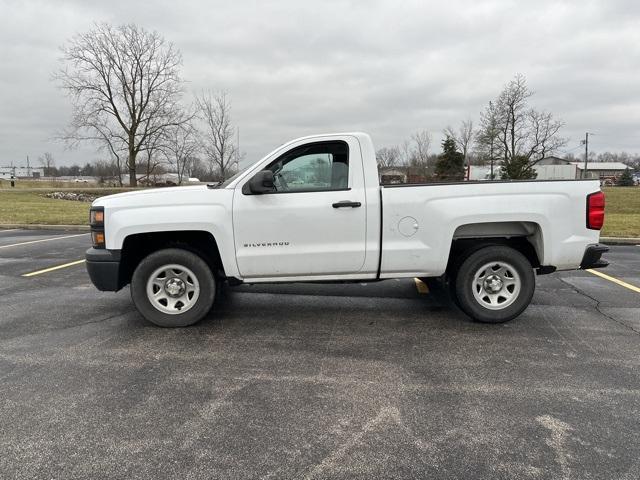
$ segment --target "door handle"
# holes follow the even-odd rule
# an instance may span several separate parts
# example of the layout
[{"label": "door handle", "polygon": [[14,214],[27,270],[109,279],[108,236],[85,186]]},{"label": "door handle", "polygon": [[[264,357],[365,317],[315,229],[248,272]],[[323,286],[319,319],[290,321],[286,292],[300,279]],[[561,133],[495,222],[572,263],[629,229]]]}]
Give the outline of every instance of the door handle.
[{"label": "door handle", "polygon": [[361,206],[361,202],[345,201],[342,201],[334,203],[332,205],[333,208],[343,208],[347,207],[356,208]]}]

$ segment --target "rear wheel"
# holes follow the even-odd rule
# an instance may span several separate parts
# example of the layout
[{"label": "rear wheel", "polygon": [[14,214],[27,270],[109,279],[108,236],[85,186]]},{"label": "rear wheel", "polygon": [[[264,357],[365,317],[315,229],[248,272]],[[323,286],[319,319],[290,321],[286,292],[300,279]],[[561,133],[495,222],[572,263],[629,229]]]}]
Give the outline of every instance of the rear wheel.
[{"label": "rear wheel", "polygon": [[504,246],[488,246],[480,249],[469,255],[461,264],[455,276],[455,283],[454,287],[457,303],[462,310],[473,319],[487,323],[500,323],[508,321],[520,315],[529,305],[535,289],[535,277],[532,266],[525,256],[512,248]]},{"label": "rear wheel", "polygon": [[136,308],[147,320],[161,327],[184,327],[195,323],[202,319],[212,307],[216,290],[216,283],[212,271],[204,260],[194,253],[183,249],[171,248],[157,251],[144,258],[134,271],[131,282],[131,295]]}]

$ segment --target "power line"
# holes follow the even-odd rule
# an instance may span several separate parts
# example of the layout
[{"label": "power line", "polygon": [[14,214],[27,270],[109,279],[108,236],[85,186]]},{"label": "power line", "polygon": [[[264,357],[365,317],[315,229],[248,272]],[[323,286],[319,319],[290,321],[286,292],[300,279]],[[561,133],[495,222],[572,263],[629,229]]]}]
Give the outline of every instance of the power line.
[{"label": "power line", "polygon": [[640,135],[622,135],[611,133],[606,133],[604,134],[600,133],[596,134],[594,133],[590,133],[590,135],[595,135],[605,137],[627,138],[640,138]]},{"label": "power line", "polygon": [[571,148],[572,149],[565,150],[559,149],[558,151],[561,153],[566,154],[571,152],[577,149],[582,147],[582,143],[581,143],[575,147]]}]

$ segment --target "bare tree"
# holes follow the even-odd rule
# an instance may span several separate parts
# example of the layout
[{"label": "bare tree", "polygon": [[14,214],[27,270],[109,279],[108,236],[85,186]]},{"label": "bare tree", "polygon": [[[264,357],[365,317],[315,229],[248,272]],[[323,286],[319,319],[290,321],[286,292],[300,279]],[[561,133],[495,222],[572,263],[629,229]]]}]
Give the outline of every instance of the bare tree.
[{"label": "bare tree", "polygon": [[413,175],[426,176],[428,173],[429,164],[432,158],[429,152],[432,139],[431,135],[428,131],[424,130],[413,133],[409,139],[402,142],[400,146],[386,147],[379,149],[376,153],[376,158],[379,168],[390,167],[409,167],[408,172]]},{"label": "bare tree", "polygon": [[78,143],[88,141],[96,144],[99,151],[106,150],[113,163],[117,168],[118,173],[117,176],[119,186],[122,186],[123,165],[125,164],[127,156],[127,148],[124,137],[119,134],[119,126],[105,116],[100,117],[92,114],[87,115],[82,111],[75,108],[69,128],[57,136],[69,146],[74,148]]},{"label": "bare tree", "polygon": [[555,152],[566,144],[567,140],[558,135],[560,129],[564,126],[563,122],[554,119],[551,113],[547,112],[538,112],[532,109],[527,113],[529,114],[530,130],[529,151],[527,155],[532,162],[536,162]]},{"label": "bare tree", "polygon": [[[160,169],[162,162],[166,160],[164,148],[172,135],[172,130],[179,128],[184,124],[177,122],[177,124],[157,131],[154,135],[147,137],[144,148],[144,160],[140,162],[137,171],[145,171],[143,179],[149,184],[153,184],[152,179]],[[181,113],[177,115],[179,117],[184,114]]]},{"label": "bare tree", "polygon": [[145,150],[145,159],[142,167],[143,167],[145,172],[144,179],[148,184],[152,183],[151,178],[158,172],[158,168],[162,164],[161,157],[162,147],[154,142],[154,144],[149,145]]},{"label": "bare tree", "polygon": [[463,154],[464,162],[467,163],[469,155],[471,152],[474,134],[473,122],[470,118],[462,121],[457,132],[450,126],[446,127],[443,132],[445,136],[453,140],[457,149]]},{"label": "bare tree", "polygon": [[445,138],[445,140],[450,138],[450,139],[454,140],[454,143],[456,143],[456,149],[457,147],[457,133],[454,128],[450,125],[447,125],[443,130],[442,132]]},{"label": "bare tree", "polygon": [[179,102],[182,92],[182,83],[179,73],[182,58],[180,52],[156,32],[151,32],[132,24],[114,27],[108,24],[98,24],[92,31],[74,36],[62,50],[62,59],[67,65],[54,75],[73,101],[73,116],[68,131],[61,135],[69,144],[84,141],[97,141],[119,159],[124,149],[131,187],[137,185],[136,170],[136,156],[148,146],[148,138],[167,128],[181,123]]},{"label": "bare tree", "polygon": [[502,147],[503,162],[507,163],[521,153],[527,136],[528,130],[526,122],[528,116],[527,107],[527,100],[532,94],[527,85],[525,77],[519,73],[507,85],[498,97],[496,103],[499,116],[500,140]]},{"label": "bare tree", "polygon": [[468,158],[471,150],[474,134],[473,122],[470,118],[466,120],[462,121],[459,131],[458,141],[460,150],[463,154],[465,164],[468,162]]},{"label": "bare tree", "polygon": [[420,166],[426,168],[428,167],[429,159],[430,158],[429,151],[432,140],[431,134],[428,131],[424,130],[412,134],[409,143],[410,146],[409,163],[414,166]]},{"label": "bare tree", "polygon": [[384,147],[376,151],[376,157],[378,168],[385,168],[397,166],[401,163],[400,155],[401,157],[400,151],[398,147]]},{"label": "bare tree", "polygon": [[208,178],[208,170],[204,162],[197,155],[188,160],[187,167],[187,172],[189,177],[193,177],[197,178],[201,181],[208,181],[213,179]]},{"label": "bare tree", "polygon": [[39,163],[43,166],[44,176],[51,176],[55,171],[55,160],[53,154],[50,152],[46,152],[41,156],[39,158]]},{"label": "bare tree", "polygon": [[100,160],[95,162],[94,167],[94,175],[98,178],[98,182],[101,184],[107,183],[108,184],[112,184],[116,183],[122,187],[121,177],[121,173],[119,165],[113,160],[109,162],[107,161]]},{"label": "bare tree", "polygon": [[199,149],[195,128],[189,123],[170,128],[166,133],[162,149],[168,164],[174,168],[178,176],[178,185],[183,182],[184,175],[190,171],[190,164],[193,160]]},{"label": "bare tree", "polygon": [[201,117],[204,122],[204,130],[202,134],[202,150],[209,164],[211,174],[218,175],[220,180],[224,181],[233,170],[233,164],[239,160],[237,146],[234,142],[234,136],[235,130],[231,122],[231,106],[225,92],[213,93],[209,91],[203,93],[196,98],[196,103]]},{"label": "bare tree", "polygon": [[495,102],[491,102],[481,118],[481,129],[477,137],[483,145],[491,149],[490,160],[494,158],[494,153],[502,159],[502,172],[504,178],[535,178],[535,172],[533,166],[545,156],[553,153],[559,148],[566,144],[566,140],[559,136],[559,131],[564,124],[560,121],[554,119],[551,113],[537,111],[528,105],[529,98],[534,94],[529,90],[524,75],[516,75],[504,88]]}]

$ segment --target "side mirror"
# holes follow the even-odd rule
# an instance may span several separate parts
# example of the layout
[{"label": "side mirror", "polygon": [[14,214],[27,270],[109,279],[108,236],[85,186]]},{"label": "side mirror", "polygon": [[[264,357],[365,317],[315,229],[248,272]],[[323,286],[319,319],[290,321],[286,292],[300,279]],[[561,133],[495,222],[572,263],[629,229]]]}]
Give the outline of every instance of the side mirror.
[{"label": "side mirror", "polygon": [[259,172],[255,175],[247,182],[243,188],[243,193],[248,194],[261,194],[268,193],[276,191],[274,183],[274,179],[273,172],[269,170],[264,170]]}]

